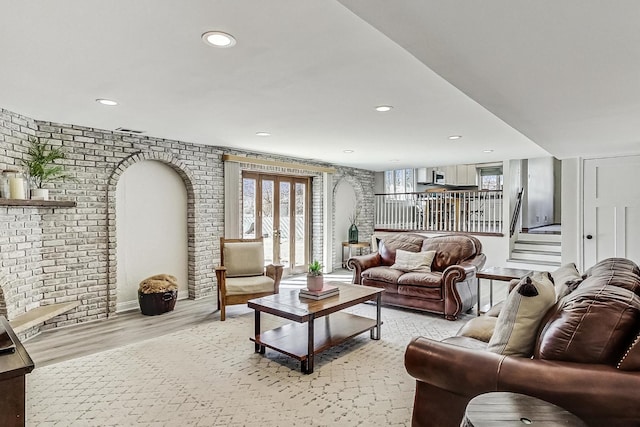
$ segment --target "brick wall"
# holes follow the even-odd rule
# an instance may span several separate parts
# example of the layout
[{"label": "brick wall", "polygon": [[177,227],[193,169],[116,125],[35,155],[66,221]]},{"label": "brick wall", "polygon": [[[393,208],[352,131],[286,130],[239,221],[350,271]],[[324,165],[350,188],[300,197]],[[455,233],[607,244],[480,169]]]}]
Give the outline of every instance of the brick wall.
[{"label": "brick wall", "polygon": [[[127,167],[139,161],[150,160],[160,161],[172,167],[184,180],[188,199],[188,285],[190,298],[198,298],[213,293],[215,284],[214,264],[219,261],[219,238],[224,232],[224,187],[222,154],[237,154],[264,159],[319,166],[327,165],[295,158],[242,151],[89,128],[38,121],[0,109],[0,166],[17,165],[26,151],[28,135],[35,135],[52,144],[62,146],[68,157],[62,162],[75,180],[49,185],[51,199],[77,201],[77,208],[0,207],[0,312],[10,319],[36,306],[79,300],[80,306],[74,311],[48,321],[43,329],[103,318],[114,313],[116,289],[116,227],[115,191],[118,180]],[[322,174],[273,166],[260,166],[246,163],[241,168],[275,173],[312,175],[312,258],[322,259]],[[363,208],[361,235],[365,239],[373,233],[373,172],[337,166],[334,183],[346,178],[354,187]]]}]

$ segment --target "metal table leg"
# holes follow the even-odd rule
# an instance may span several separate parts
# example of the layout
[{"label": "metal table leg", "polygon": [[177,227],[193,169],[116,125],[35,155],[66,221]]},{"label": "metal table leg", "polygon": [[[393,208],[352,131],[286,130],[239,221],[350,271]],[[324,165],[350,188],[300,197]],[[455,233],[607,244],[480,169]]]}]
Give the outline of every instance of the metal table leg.
[{"label": "metal table leg", "polygon": [[312,315],[308,322],[308,343],[307,356],[306,361],[302,363],[302,373],[309,374],[313,373],[314,367],[314,327],[315,319]]},{"label": "metal table leg", "polygon": [[370,335],[371,339],[378,340],[380,339],[381,335],[381,298],[382,294],[378,293],[376,297],[376,327],[370,330]]},{"label": "metal table leg", "polygon": [[258,342],[260,335],[261,330],[260,321],[260,311],[255,309],[254,314],[254,336],[256,341],[255,344],[254,348],[256,353],[264,354],[266,349],[266,347],[258,343]]},{"label": "metal table leg", "polygon": [[477,282],[477,316],[480,316],[481,306],[480,307],[481,301],[481,287],[480,278],[476,278]]}]

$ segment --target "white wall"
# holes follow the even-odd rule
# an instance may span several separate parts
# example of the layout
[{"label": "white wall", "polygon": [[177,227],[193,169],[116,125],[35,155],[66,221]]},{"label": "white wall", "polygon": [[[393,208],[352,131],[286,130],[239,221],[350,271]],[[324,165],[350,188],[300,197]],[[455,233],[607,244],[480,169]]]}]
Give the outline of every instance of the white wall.
[{"label": "white wall", "polygon": [[527,214],[524,219],[523,228],[529,228],[551,224],[553,223],[554,207],[554,170],[553,157],[542,157],[528,160],[528,186],[525,194],[527,197]]},{"label": "white wall", "polygon": [[336,255],[335,260],[336,264],[333,268],[340,268],[341,264],[343,247],[342,246],[342,241],[348,241],[348,230],[351,224],[349,217],[352,213],[357,200],[356,194],[354,188],[344,179],[337,184],[335,192],[335,200],[334,200],[336,216],[334,226],[335,237],[334,246],[334,251]]},{"label": "white wall", "polygon": [[188,297],[187,284],[188,259],[187,252],[187,194],[182,178],[170,167],[158,161],[142,161],[131,166],[123,173],[118,183],[116,193],[117,259],[117,312],[137,307],[137,293],[139,282],[152,275],[163,273],[170,274],[177,277],[179,285],[178,293],[179,299]]},{"label": "white wall", "polygon": [[572,262],[576,263],[579,271],[583,271],[585,266],[582,265],[582,229],[583,219],[582,196],[582,160],[577,158],[562,159],[562,204],[561,213],[562,235],[562,264]]}]

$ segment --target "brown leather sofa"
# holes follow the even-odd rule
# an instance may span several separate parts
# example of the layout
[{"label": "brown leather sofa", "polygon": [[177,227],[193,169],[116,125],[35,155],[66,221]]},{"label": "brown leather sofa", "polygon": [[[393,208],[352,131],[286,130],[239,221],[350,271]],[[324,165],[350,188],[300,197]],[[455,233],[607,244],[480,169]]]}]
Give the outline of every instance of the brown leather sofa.
[{"label": "brown leather sofa", "polygon": [[[481,241],[471,235],[447,235],[431,237],[410,233],[400,233],[386,237],[380,241],[377,252],[371,254],[351,257],[348,261],[348,267],[354,270],[353,283],[385,289],[381,300],[385,304],[443,314],[448,320],[455,320],[460,313],[468,311],[474,306],[477,296],[477,281],[474,273],[485,265],[486,258],[482,251]],[[400,249],[411,252],[436,251],[430,272],[405,272],[391,267],[396,261],[396,252]]]},{"label": "brown leather sofa", "polygon": [[[590,426],[640,426],[640,270],[636,264],[626,259],[610,258],[597,264],[585,273],[576,288],[547,311],[539,328],[534,352],[531,358],[502,355],[486,351],[487,343],[468,336],[456,336],[439,342],[422,337],[414,339],[408,346],[405,353],[406,370],[417,380],[412,422],[412,426],[459,427],[467,404],[473,397],[486,392],[503,391],[520,393],[536,397],[565,408],[578,416]],[[469,328],[462,327],[462,331],[469,332]]]}]

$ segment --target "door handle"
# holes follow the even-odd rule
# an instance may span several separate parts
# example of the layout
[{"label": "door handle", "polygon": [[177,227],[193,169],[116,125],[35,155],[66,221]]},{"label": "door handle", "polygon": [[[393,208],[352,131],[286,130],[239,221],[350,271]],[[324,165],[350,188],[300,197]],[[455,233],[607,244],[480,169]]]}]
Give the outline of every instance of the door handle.
[{"label": "door handle", "polygon": [[588,234],[587,236],[586,234],[586,239],[590,240],[594,237],[590,234]]}]

